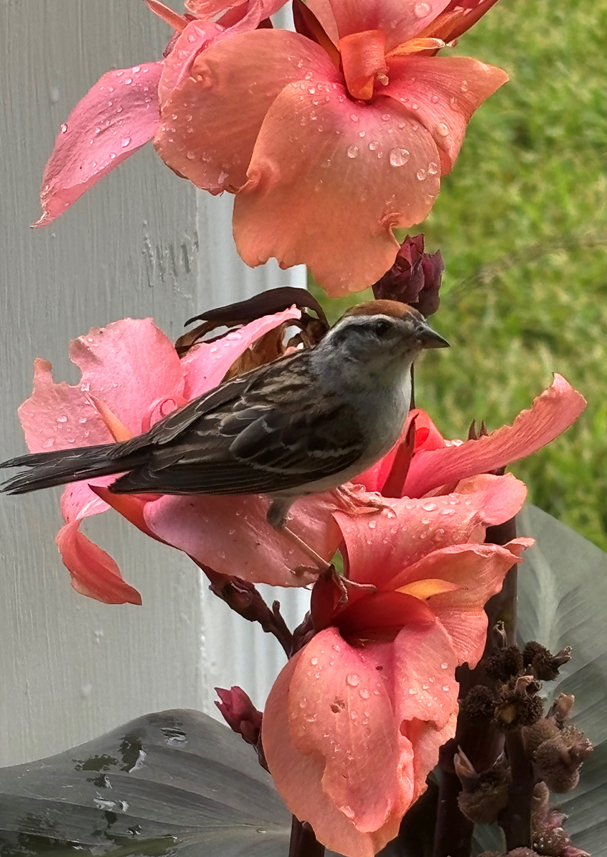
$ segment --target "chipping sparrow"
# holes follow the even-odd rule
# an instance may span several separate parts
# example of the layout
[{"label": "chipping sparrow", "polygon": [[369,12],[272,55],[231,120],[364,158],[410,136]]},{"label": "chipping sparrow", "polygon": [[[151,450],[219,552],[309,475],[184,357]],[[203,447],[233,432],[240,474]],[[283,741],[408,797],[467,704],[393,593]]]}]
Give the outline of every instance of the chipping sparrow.
[{"label": "chipping sparrow", "polygon": [[195,494],[269,494],[271,501],[267,521],[277,529],[282,529],[317,562],[318,556],[285,527],[290,506],[299,496],[333,490],[374,464],[395,444],[402,430],[410,403],[410,368],[423,349],[444,347],[449,344],[411,306],[388,300],[366,302],[349,310],[314,348],[296,352],[230,380],[168,415],[143,434],[118,443],[18,456],[0,466],[32,468],[2,484],[0,491],[16,494],[116,473],[124,473],[109,488],[116,493]]}]

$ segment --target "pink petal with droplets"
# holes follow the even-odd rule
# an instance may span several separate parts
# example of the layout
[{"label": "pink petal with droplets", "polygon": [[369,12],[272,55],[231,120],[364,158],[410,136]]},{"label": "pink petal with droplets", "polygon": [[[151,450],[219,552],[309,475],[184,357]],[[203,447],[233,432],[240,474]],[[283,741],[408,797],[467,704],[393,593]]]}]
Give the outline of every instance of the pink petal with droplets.
[{"label": "pink petal with droplets", "polygon": [[70,349],[70,359],[81,369],[82,375],[79,389],[92,394],[100,398],[134,435],[141,433],[146,415],[160,400],[167,399],[183,402],[184,378],[179,358],[170,340],[154,323],[152,319],[131,319],[127,318],[110,324],[103,328],[94,328],[87,334],[72,341]]},{"label": "pink petal with droplets", "polygon": [[[202,19],[209,19],[227,11],[237,9],[243,12],[241,21],[247,29],[253,30],[264,19],[274,14],[285,4],[285,0],[251,0],[235,2],[228,0],[186,0],[185,6],[191,13]],[[239,25],[237,31],[241,31]]]},{"label": "pink petal with droplets", "polygon": [[511,474],[503,476],[484,475],[462,483],[453,494],[413,500],[406,498],[385,501],[388,508],[379,513],[353,515],[338,511],[333,514],[344,537],[348,564],[348,576],[355,581],[373,583],[382,590],[393,589],[392,580],[409,566],[436,550],[454,545],[472,542],[480,543],[484,540],[486,527],[502,523],[514,516],[523,505],[526,495],[526,486]]},{"label": "pink petal with droplets", "polygon": [[228,334],[221,339],[210,343],[200,343],[190,350],[181,361],[181,365],[185,380],[184,396],[189,400],[201,395],[221,383],[233,363],[257,340],[283,323],[301,318],[301,311],[294,306],[286,310],[260,318]]},{"label": "pink petal with droplets", "polygon": [[[438,744],[422,740],[424,731],[442,729],[444,739],[453,728],[453,711],[457,703],[457,686],[453,676],[456,661],[446,633],[437,623],[424,630],[404,628],[392,643],[371,643],[357,648],[344,641],[335,627],[320,632],[283,670],[268,697],[262,726],[264,750],[274,781],[290,811],[309,822],[324,845],[348,857],[371,857],[396,835],[402,816],[425,785],[425,778],[437,761]],[[447,676],[439,665],[446,660],[452,672]],[[416,745],[421,757],[413,759]]]},{"label": "pink petal with droplets", "polygon": [[142,604],[140,594],[123,580],[117,565],[109,555],[86,537],[79,530],[80,521],[74,521],[63,526],[57,535],[57,542],[64,564],[70,573],[72,586],[79,593],[108,604],[120,604],[125,603]]},{"label": "pink petal with droplets", "polygon": [[449,0],[432,0],[432,2],[420,2],[412,0],[366,0],[308,0],[307,4],[317,17],[327,32],[335,41],[349,34],[371,30],[381,30],[386,34],[388,50],[412,38],[426,28],[449,3]]},{"label": "pink petal with droplets", "polygon": [[390,98],[379,97],[369,104],[349,100],[343,86],[316,75],[312,80],[285,86],[268,112],[256,142],[248,173],[249,181],[235,198],[234,235],[239,253],[247,264],[255,266],[275,256],[283,268],[302,263],[309,266],[318,282],[332,296],[363,289],[380,278],[392,264],[398,247],[393,228],[406,227],[425,219],[439,191],[438,150],[429,133]]},{"label": "pink petal with droplets", "polygon": [[416,454],[412,460],[404,489],[409,496],[421,496],[442,485],[449,484],[473,475],[497,469],[519,460],[537,451],[555,439],[575,422],[587,406],[585,400],[562,376],[556,374],[552,385],[536,398],[529,409],[522,411],[516,418],[511,426],[504,426],[488,436],[466,442],[460,445]]},{"label": "pink petal with droplets", "polygon": [[162,61],[105,73],[72,111],[56,139],[52,155],[46,166],[41,193],[42,215],[34,226],[47,225],[59,216],[94,184],[151,139],[159,124],[158,85],[163,66]]},{"label": "pink petal with droplets", "polygon": [[[256,495],[246,496],[165,496],[145,506],[144,517],[147,526],[158,537],[220,573],[238,576],[249,581],[284,586],[305,586],[316,578],[318,570],[310,559],[288,541],[285,535],[273,529],[266,521],[268,501]],[[332,504],[321,495],[313,498],[304,498],[294,504],[289,527],[327,561],[333,556],[340,542],[339,530],[331,521]],[[298,568],[308,568],[308,573],[297,573]]]},{"label": "pink petal with droplets", "polygon": [[383,92],[402,104],[431,134],[437,146],[447,157],[448,163],[443,159],[443,175],[453,166],[462,144],[468,123],[479,105],[508,80],[508,75],[502,70],[470,58],[460,57],[435,57],[412,55],[392,58],[389,63],[389,82]]},{"label": "pink petal with droplets", "polygon": [[161,124],[155,137],[154,145],[161,158],[172,168],[198,186],[216,192],[223,190],[236,191],[245,183],[247,170],[257,135],[270,106],[285,85],[317,72],[337,78],[338,73],[323,50],[316,44],[298,34],[280,30],[263,29],[231,36],[217,41],[195,59],[190,74],[175,90],[163,107]]}]

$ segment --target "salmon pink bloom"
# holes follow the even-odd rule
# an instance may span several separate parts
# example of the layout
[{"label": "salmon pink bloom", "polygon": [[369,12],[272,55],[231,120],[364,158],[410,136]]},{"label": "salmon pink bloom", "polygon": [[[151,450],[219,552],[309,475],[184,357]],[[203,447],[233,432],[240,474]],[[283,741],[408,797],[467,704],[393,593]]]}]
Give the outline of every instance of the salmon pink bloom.
[{"label": "salmon pink bloom", "polygon": [[454,734],[458,694],[455,668],[466,661],[473,667],[483,654],[488,621],[483,605],[501,588],[504,577],[531,540],[517,538],[504,546],[483,544],[487,527],[505,522],[519,511],[525,499],[526,487],[513,476],[482,475],[460,482],[455,492],[430,500],[388,500],[382,513],[371,516],[338,512],[334,515],[343,537],[346,574],[354,582],[375,585],[375,593],[351,588],[348,602],[343,605],[336,587],[323,580],[316,584],[311,601],[316,635],[282,670],[268,698],[262,725],[264,754],[277,787],[292,814],[311,824],[318,839],[329,848],[348,857],[371,857],[397,834],[403,815],[426,787],[426,777],[437,761],[439,747]]},{"label": "salmon pink bloom", "polygon": [[427,414],[419,409],[410,412],[401,441],[378,463],[355,480],[369,491],[378,491],[390,497],[420,497],[433,493],[444,493],[460,480],[481,473],[495,471],[532,454],[554,440],[574,423],[585,409],[587,401],[562,376],[555,374],[553,383],[534,400],[530,408],[520,412],[511,426],[506,425],[488,435],[466,441],[445,439]]},{"label": "salmon pink bloom", "polygon": [[[72,341],[69,357],[82,372],[81,382],[73,386],[53,381],[50,363],[36,360],[33,394],[18,410],[30,452],[67,449],[122,440],[145,431],[161,417],[219,384],[230,368],[262,335],[300,316],[300,310],[293,308],[260,318],[218,340],[196,344],[181,360],[169,339],[151,320],[123,319]],[[56,537],[61,556],[70,573],[72,585],[78,592],[107,603],[142,603],[138,591],[124,581],[114,560],[80,531],[82,520],[110,509],[110,505],[148,535],[183,550],[200,563],[222,574],[235,574],[250,581],[289,586],[307,584],[312,578],[291,573],[299,566],[309,566],[309,559],[266,523],[267,499],[258,497],[176,497],[148,495],[112,495],[106,488],[116,477],[110,476],[67,485],[60,500],[64,524]],[[331,516],[332,506],[323,497],[304,499],[294,506],[295,518],[290,526],[318,552],[329,560],[339,544],[339,531]]]},{"label": "salmon pink bloom", "polygon": [[[248,0],[239,4],[219,3],[208,0],[186,4],[194,14],[180,15],[157,0],[146,0],[149,7],[175,29],[175,34],[162,60],[106,72],[76,106],[62,126],[49,161],[46,166],[41,193],[42,215],[34,226],[46,226],[59,216],[102,177],[152,139],[160,124],[160,110],[173,90],[189,72],[196,56],[214,41],[256,27],[283,5],[284,0]],[[227,8],[227,12],[216,21],[209,20]]]},{"label": "salmon pink bloom", "polygon": [[441,176],[450,171],[463,141],[467,124],[477,107],[508,79],[504,71],[465,57],[434,56],[446,43],[434,35],[433,25],[449,5],[448,0],[367,0],[355,4],[346,0],[312,0],[306,6],[295,0],[296,33],[278,30],[256,30],[216,42],[195,59],[189,74],[176,86],[162,108],[162,123],[155,137],[155,148],[168,165],[200,187],[215,192],[222,188],[236,194],[233,225],[237,247],[244,261],[253,267],[275,256],[283,267],[305,262],[328,293],[335,295],[363,289],[379,279],[392,266],[398,247],[392,230],[417,224],[428,215],[438,194]]}]

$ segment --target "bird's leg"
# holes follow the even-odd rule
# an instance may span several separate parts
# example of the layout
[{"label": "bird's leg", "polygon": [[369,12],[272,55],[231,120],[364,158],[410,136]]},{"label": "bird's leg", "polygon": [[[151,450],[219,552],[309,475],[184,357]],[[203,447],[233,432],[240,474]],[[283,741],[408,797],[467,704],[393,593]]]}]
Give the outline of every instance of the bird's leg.
[{"label": "bird's leg", "polygon": [[[293,501],[293,498],[273,498],[267,514],[267,519],[271,526],[280,532],[298,549],[314,562],[320,572],[328,572],[333,566],[328,562],[322,557],[302,539],[286,526],[289,509]],[[297,569],[293,573],[298,574]]]},{"label": "bird's leg", "polygon": [[327,572],[331,570],[333,566],[325,560],[304,541],[285,525],[281,531],[289,541],[291,541],[294,545],[317,565],[320,572]]}]

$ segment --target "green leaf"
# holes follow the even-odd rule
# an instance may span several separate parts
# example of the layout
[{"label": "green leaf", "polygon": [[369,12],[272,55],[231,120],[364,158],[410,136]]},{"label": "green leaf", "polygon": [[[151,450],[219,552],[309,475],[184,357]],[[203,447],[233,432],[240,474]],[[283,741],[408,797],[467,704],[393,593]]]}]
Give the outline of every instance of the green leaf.
[{"label": "green leaf", "polygon": [[607,857],[607,554],[540,509],[528,504],[519,517],[519,533],[536,538],[536,545],[528,551],[519,575],[518,630],[522,641],[536,640],[555,652],[566,646],[572,646],[573,658],[562,670],[558,681],[545,686],[550,697],[563,693],[575,695],[573,722],[594,742],[594,754],[583,765],[580,784],[573,793],[555,796],[555,801],[570,817],[565,827],[578,847],[588,851],[595,857]]},{"label": "green leaf", "polygon": [[184,710],[147,715],[75,749],[41,761],[0,770],[0,857],[32,857],[43,853],[57,857],[103,855],[107,857],[157,857],[284,857],[288,852],[291,819],[265,771],[258,764],[254,750],[224,726],[199,712]]}]

